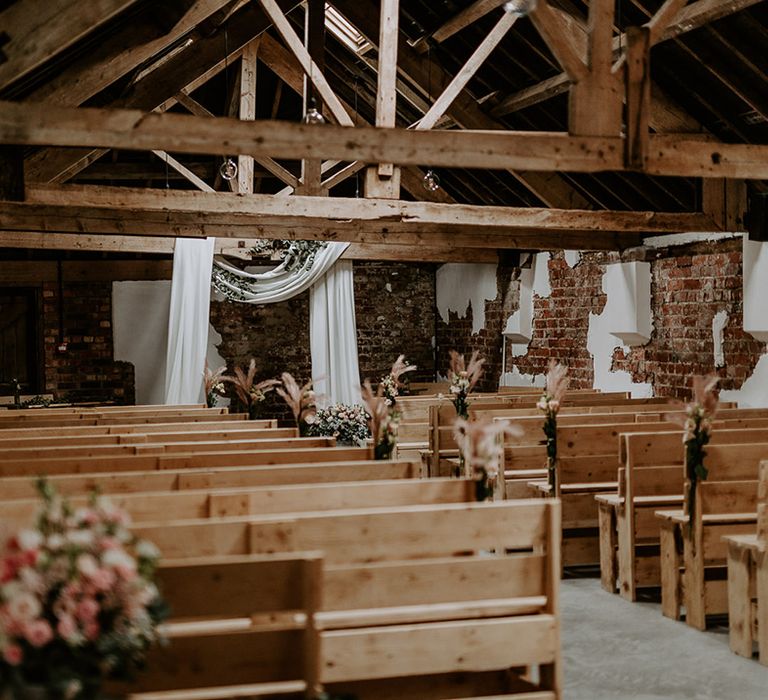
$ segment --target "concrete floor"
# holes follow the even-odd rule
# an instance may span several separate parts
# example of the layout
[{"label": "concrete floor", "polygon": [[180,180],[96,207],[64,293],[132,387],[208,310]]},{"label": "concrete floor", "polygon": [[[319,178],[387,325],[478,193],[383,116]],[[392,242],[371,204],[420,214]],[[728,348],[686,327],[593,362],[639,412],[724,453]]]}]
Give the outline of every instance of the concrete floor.
[{"label": "concrete floor", "polygon": [[732,654],[729,649],[727,627],[718,627],[703,633],[663,617],[657,602],[631,603],[603,591],[597,579],[570,579],[562,582],[561,596],[564,669],[564,700],[768,700],[768,667]]}]

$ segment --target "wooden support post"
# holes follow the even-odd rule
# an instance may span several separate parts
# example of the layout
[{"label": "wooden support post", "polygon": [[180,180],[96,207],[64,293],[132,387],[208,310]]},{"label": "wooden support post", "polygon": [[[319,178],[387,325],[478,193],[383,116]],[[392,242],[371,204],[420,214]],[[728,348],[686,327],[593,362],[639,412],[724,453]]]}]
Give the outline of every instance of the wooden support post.
[{"label": "wooden support post", "polygon": [[[315,79],[314,71],[322,72],[324,64],[325,40],[325,7],[324,0],[309,0],[306,7],[305,22],[305,46],[311,61],[310,75],[304,75],[303,101],[304,115],[312,106],[322,113],[322,100],[318,99],[319,92],[313,83]],[[302,164],[301,184],[296,190],[296,194],[300,194],[318,196],[328,193],[321,185],[322,167],[322,161],[318,159],[303,159]]]},{"label": "wooden support post", "polygon": [[[241,61],[239,118],[242,120],[254,121],[256,115],[257,60],[260,37],[257,37],[244,48]],[[254,158],[249,155],[238,155],[238,193],[253,194],[254,176]]]},{"label": "wooden support post", "polygon": [[729,644],[732,652],[751,659],[753,646],[752,629],[752,598],[750,588],[750,576],[751,552],[746,548],[730,543],[728,549],[728,600],[729,622]]},{"label": "wooden support post", "polygon": [[666,617],[676,620],[680,620],[681,589],[680,582],[680,567],[681,559],[679,545],[679,530],[676,523],[663,520],[660,527],[661,582],[662,614]]},{"label": "wooden support post", "polygon": [[13,201],[24,201],[25,197],[24,178],[24,168],[23,147],[14,145],[0,145],[0,200]]},{"label": "wooden support post", "polygon": [[768,666],[768,552],[764,551],[757,551],[755,555],[756,577],[757,609],[757,635],[759,651],[759,660],[761,664]]},{"label": "wooden support post", "polygon": [[614,505],[598,501],[599,541],[600,555],[601,586],[605,591],[616,594],[617,576],[617,533],[616,510]]},{"label": "wooden support post", "polygon": [[594,136],[619,135],[622,124],[623,90],[621,84],[621,72],[613,70],[612,59],[613,25],[615,6],[614,0],[594,0],[590,2],[587,30],[587,67],[583,73],[575,74],[565,66],[566,72],[574,82],[571,88],[569,102],[569,132],[575,135]]},{"label": "wooden support post", "polygon": [[630,27],[627,31],[626,90],[626,115],[625,164],[627,168],[643,170],[647,161],[649,144],[649,118],[651,103],[650,48],[650,30],[646,27]]},{"label": "wooden support post", "polygon": [[[399,0],[382,0],[380,14],[378,77],[375,126],[391,128],[396,125],[396,99],[397,63],[399,28]],[[400,170],[391,163],[381,163],[366,169],[365,196],[375,198],[398,199],[400,195]]]}]

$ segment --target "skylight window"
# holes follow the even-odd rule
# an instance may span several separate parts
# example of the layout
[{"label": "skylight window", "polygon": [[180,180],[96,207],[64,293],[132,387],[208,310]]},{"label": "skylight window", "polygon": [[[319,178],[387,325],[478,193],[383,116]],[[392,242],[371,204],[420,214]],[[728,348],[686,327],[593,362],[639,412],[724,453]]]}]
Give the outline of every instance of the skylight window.
[{"label": "skylight window", "polygon": [[358,30],[333,7],[326,3],[325,8],[325,26],[337,39],[355,53],[361,55],[367,52],[372,46]]}]

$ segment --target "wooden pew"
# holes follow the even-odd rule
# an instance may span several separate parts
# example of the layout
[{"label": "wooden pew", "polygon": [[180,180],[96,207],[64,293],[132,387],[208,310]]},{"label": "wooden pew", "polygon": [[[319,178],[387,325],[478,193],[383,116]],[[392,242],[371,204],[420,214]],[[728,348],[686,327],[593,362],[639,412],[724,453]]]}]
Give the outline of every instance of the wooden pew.
[{"label": "wooden pew", "polygon": [[[351,461],[312,462],[240,467],[212,467],[135,471],[54,475],[46,478],[62,495],[75,496],[94,490],[107,495],[162,491],[167,492],[216,488],[244,489],[280,485],[400,479],[411,479],[419,476],[419,464],[407,461]],[[34,480],[27,476],[0,478],[0,491],[3,501],[34,498],[36,494]]]},{"label": "wooden pew", "polygon": [[247,414],[212,413],[207,409],[194,411],[151,415],[144,415],[140,414],[130,415],[123,414],[104,416],[94,416],[84,415],[58,418],[54,416],[50,417],[38,417],[34,414],[22,421],[16,420],[9,421],[5,420],[5,413],[0,419],[0,429],[11,428],[28,428],[97,426],[160,423],[167,423],[172,422],[181,423],[216,421],[247,421]]},{"label": "wooden pew", "polygon": [[[322,611],[318,617],[321,628],[321,681],[331,693],[352,692],[361,698],[394,696],[428,698],[508,694],[517,688],[540,694],[517,697],[553,700],[560,697],[559,623],[557,595],[559,572],[559,505],[557,500],[366,509],[175,523],[142,524],[136,534],[154,541],[168,557],[237,556],[304,549],[303,543],[318,542],[326,564]],[[541,682],[537,687],[508,670],[539,665]],[[480,555],[478,551],[501,548],[513,552],[502,556]],[[480,692],[467,692],[476,682]],[[490,682],[506,686],[492,688]]]},{"label": "wooden pew", "polygon": [[[681,599],[686,611],[686,623],[698,629],[705,629],[707,615],[727,613],[726,556],[727,548],[722,539],[725,535],[749,534],[756,529],[756,508],[758,465],[764,458],[768,458],[768,443],[707,446],[706,466],[709,471],[708,479],[698,484],[695,510],[692,516],[692,527],[683,511],[659,511],[656,516],[664,522],[668,535],[661,542],[662,611],[666,615],[679,620]],[[686,483],[685,494],[690,489]]]},{"label": "wooden pew", "polygon": [[735,654],[752,658],[755,642],[761,664],[768,666],[768,462],[763,461],[760,466],[760,476],[758,489],[757,522],[756,533],[725,536],[728,549],[728,592],[729,638],[730,648]]},{"label": "wooden pew", "polygon": [[[182,520],[282,513],[438,503],[471,502],[475,500],[475,482],[470,479],[436,479],[432,480],[397,479],[387,480],[279,485],[256,487],[190,489],[174,491],[146,491],[128,494],[115,494],[109,500],[128,513],[133,522],[168,520]],[[17,527],[27,527],[32,524],[39,506],[39,499],[0,500],[0,518],[4,523]],[[73,507],[86,506],[90,497],[84,494],[68,498]]]},{"label": "wooden pew", "polygon": [[162,627],[168,643],[149,650],[146,668],[133,683],[110,684],[107,691],[111,697],[130,697],[145,700],[194,700],[240,697],[271,697],[288,694],[314,700],[320,692],[320,635],[315,622],[323,584],[322,557],[316,553],[298,553],[289,555],[273,555],[226,560],[216,558],[165,562],[158,568],[158,583],[172,611],[172,619]]},{"label": "wooden pew", "polygon": [[215,451],[164,455],[142,455],[118,456],[105,458],[91,457],[46,459],[38,462],[23,460],[0,463],[0,476],[18,476],[57,475],[71,473],[91,474],[101,472],[139,471],[210,467],[229,467],[312,462],[358,460],[372,457],[370,448],[344,447],[333,447],[334,438],[309,438],[313,447],[293,448],[289,450],[280,449],[253,450],[242,452]]}]

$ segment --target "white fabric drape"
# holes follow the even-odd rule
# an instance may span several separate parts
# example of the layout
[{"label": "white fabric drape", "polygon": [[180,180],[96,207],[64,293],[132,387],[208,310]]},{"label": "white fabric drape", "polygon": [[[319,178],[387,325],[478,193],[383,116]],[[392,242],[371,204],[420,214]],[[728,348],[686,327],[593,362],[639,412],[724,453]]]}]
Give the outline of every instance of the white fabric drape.
[{"label": "white fabric drape", "polygon": [[208,238],[204,240],[178,239],[175,245],[168,333],[165,397],[165,404],[190,404],[204,401],[203,374],[207,348],[210,308],[211,275],[215,238]]},{"label": "white fabric drape", "polygon": [[236,290],[246,297],[238,301],[253,304],[269,304],[287,300],[305,291],[330,270],[348,247],[348,243],[331,242],[317,252],[313,259],[309,259],[300,269],[288,269],[284,263],[270,271],[261,273],[247,273],[219,258],[215,259],[217,266],[246,280],[257,283],[256,291],[252,292],[235,287],[222,278],[220,284]]},{"label": "white fabric drape", "polygon": [[312,373],[319,408],[335,403],[356,404],[361,403],[353,281],[353,268],[351,260],[340,260],[318,281],[312,286],[310,293],[310,338],[312,365]]}]

